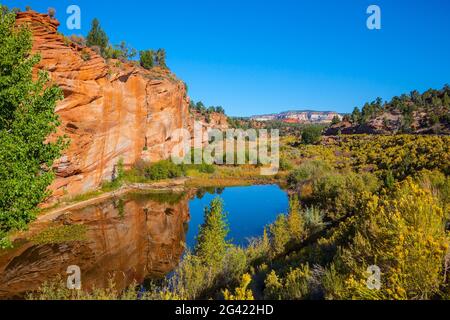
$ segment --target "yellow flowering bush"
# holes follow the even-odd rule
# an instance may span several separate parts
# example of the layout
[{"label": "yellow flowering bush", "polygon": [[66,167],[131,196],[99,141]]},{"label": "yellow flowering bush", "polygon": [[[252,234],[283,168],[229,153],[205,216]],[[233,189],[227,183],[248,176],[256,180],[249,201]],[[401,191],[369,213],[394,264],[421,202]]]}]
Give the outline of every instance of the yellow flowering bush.
[{"label": "yellow flowering bush", "polygon": [[[410,178],[402,183],[397,184],[394,192],[380,197],[373,195],[367,204],[365,210],[356,223],[356,233],[350,245],[343,248],[337,260],[347,275],[345,281],[346,289],[342,296],[337,298],[374,299],[429,299],[438,295],[440,287],[443,283],[443,269],[445,256],[449,245],[449,239],[445,229],[444,211],[437,200],[430,191],[422,188]],[[380,276],[381,286],[380,290],[370,289],[367,285],[368,276],[367,269],[371,264],[379,267],[381,272]]]}]

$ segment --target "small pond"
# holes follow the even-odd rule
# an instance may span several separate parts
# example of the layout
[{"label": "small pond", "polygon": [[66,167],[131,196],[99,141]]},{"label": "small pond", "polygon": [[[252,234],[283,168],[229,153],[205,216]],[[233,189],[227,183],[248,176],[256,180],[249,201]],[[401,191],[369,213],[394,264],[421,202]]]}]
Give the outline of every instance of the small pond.
[{"label": "small pond", "polygon": [[220,196],[223,200],[230,228],[229,240],[234,244],[244,246],[248,244],[248,239],[261,235],[265,226],[274,221],[277,215],[288,210],[288,198],[286,193],[276,185],[259,186],[233,187],[200,190],[195,194],[152,194],[134,193],[118,198],[113,198],[81,209],[65,212],[49,223],[42,225],[35,223],[31,228],[46,231],[50,229],[74,229],[75,238],[71,238],[72,234],[57,232],[54,241],[51,234],[38,238],[42,231],[38,232],[37,238],[16,240],[14,249],[0,251],[0,299],[23,298],[26,292],[36,290],[43,282],[51,280],[58,276],[66,277],[67,268],[73,265],[80,266],[83,288],[106,287],[112,278],[118,289],[127,287],[132,282],[142,283],[146,280],[163,278],[177,266],[187,248],[193,249],[199,226],[203,223],[204,210],[214,198]]},{"label": "small pond", "polygon": [[198,232],[199,226],[203,223],[204,209],[214,198],[219,196],[223,201],[225,210],[230,227],[229,239],[234,244],[242,246],[247,246],[249,238],[261,236],[266,225],[274,221],[278,214],[287,212],[288,204],[288,198],[285,192],[276,185],[257,185],[248,187],[239,187],[219,188],[211,192],[199,192],[196,197],[189,202],[189,206],[191,218],[186,239],[187,244],[191,249],[195,243],[195,239]]}]

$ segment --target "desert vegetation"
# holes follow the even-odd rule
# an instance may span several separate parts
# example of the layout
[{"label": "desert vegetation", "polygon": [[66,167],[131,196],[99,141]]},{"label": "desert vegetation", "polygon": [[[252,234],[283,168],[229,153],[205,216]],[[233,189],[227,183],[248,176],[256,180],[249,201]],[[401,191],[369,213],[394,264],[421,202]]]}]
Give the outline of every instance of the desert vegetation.
[{"label": "desert vegetation", "polygon": [[[260,163],[239,166],[229,165],[187,164],[177,165],[169,160],[154,162],[139,161],[126,167],[122,159],[117,163],[111,181],[106,181],[101,189],[75,199],[80,200],[119,188],[128,183],[147,183],[189,176],[186,187],[209,186],[223,186],[229,183],[262,183],[275,181],[285,186],[290,197],[289,209],[266,226],[263,232],[244,247],[233,245],[229,238],[229,226],[222,199],[216,198],[205,208],[203,221],[193,248],[187,251],[177,267],[164,279],[153,282],[144,288],[135,282],[125,290],[117,290],[113,281],[108,288],[79,291],[68,290],[61,277],[43,284],[38,291],[29,293],[28,299],[141,299],[164,300],[209,299],[247,300],[258,299],[346,299],[409,300],[450,298],[449,268],[450,258],[450,137],[446,134],[449,127],[450,89],[446,86],[439,90],[429,90],[421,94],[416,91],[394,98],[389,103],[378,99],[355,110],[343,120],[356,130],[381,125],[388,135],[355,135],[341,134],[339,122],[334,118],[332,125],[337,131],[335,136],[321,137],[325,127],[267,122],[263,124],[243,118],[229,118],[229,126],[237,128],[282,129],[280,173],[272,178],[259,177]],[[13,232],[25,229],[39,212],[38,206],[50,196],[47,189],[55,177],[52,167],[68,143],[67,138],[57,135],[58,117],[55,113],[55,105],[62,97],[62,91],[50,81],[48,74],[40,71],[33,79],[33,68],[39,61],[39,56],[31,54],[32,36],[26,27],[15,27],[15,13],[2,7],[0,15],[0,247],[9,247],[8,236]],[[123,41],[117,46],[112,45],[96,18],[86,39],[73,39],[94,49],[106,59],[125,61],[136,58],[137,52]],[[65,226],[46,229],[31,239],[36,245],[83,241],[86,231],[84,226]],[[165,50],[142,50],[138,61],[143,68],[150,69],[156,66],[167,68]],[[213,113],[224,113],[223,107],[207,107],[201,102],[191,101],[191,112],[207,116]],[[86,61],[92,59],[87,48],[80,57]],[[379,270],[378,279],[372,279],[374,267]]]},{"label": "desert vegetation", "polygon": [[[380,97],[371,102],[366,102],[362,108],[355,107],[352,113],[344,117],[343,122],[352,124],[350,130],[359,133],[363,133],[368,131],[388,133],[413,133],[434,134],[449,133],[450,123],[450,85],[446,85],[440,90],[430,89],[420,94],[416,89],[409,93],[394,97],[389,101],[384,102]],[[342,126],[338,123],[334,123],[334,130],[329,130],[330,134],[334,134],[340,129],[345,129],[349,132],[349,128]]]},{"label": "desert vegetation", "polygon": [[[325,144],[312,145],[296,143],[296,138],[284,140],[283,157],[293,166],[287,179],[291,196],[289,210],[267,226],[260,238],[252,239],[246,247],[232,246],[227,237],[229,228],[220,198],[215,199],[205,211],[205,219],[192,252],[188,252],[173,273],[162,282],[154,283],[142,293],[132,286],[126,291],[105,296],[114,299],[288,299],[449,299],[448,275],[449,243],[448,223],[450,216],[450,180],[448,176],[449,137],[404,135],[397,136],[347,136]],[[379,289],[370,288],[367,284],[372,274],[368,271],[372,265],[381,269]],[[48,283],[31,297],[41,299],[54,296],[55,283]],[[85,299],[98,298],[99,292],[85,293],[80,298]],[[62,298],[73,297],[68,290]],[[368,142],[374,146],[374,150],[367,147]]]}]

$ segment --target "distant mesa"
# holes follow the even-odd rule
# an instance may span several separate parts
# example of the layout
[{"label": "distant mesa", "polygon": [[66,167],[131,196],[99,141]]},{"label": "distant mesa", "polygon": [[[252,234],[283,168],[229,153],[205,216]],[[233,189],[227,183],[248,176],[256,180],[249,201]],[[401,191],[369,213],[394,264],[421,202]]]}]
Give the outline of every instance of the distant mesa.
[{"label": "distant mesa", "polygon": [[251,120],[258,121],[281,121],[286,123],[309,124],[331,124],[333,120],[336,116],[340,122],[343,118],[343,115],[333,111],[325,111],[303,110],[298,111],[288,111],[280,113],[261,115],[257,115],[250,117]]}]

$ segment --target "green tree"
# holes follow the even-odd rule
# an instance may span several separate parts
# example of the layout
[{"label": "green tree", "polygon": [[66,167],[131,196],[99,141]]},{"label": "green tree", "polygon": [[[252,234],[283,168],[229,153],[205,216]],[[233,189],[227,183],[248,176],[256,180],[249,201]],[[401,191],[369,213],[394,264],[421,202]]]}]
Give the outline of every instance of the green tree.
[{"label": "green tree", "polygon": [[115,46],[116,50],[120,53],[118,59],[125,60],[129,60],[134,58],[137,54],[136,49],[132,48],[127,45],[125,41],[122,41],[120,44]]},{"label": "green tree", "polygon": [[86,40],[87,46],[92,47],[97,47],[100,49],[100,53],[104,56],[105,51],[109,44],[109,40],[104,30],[101,28],[99,20],[96,17],[92,22],[91,29],[88,34]]},{"label": "green tree", "polygon": [[446,91],[443,97],[443,103],[444,107],[449,108],[450,108],[450,98],[448,93]]},{"label": "green tree", "polygon": [[225,114],[225,111],[223,107],[221,106],[217,106],[215,109],[215,111],[216,113]]},{"label": "green tree", "polygon": [[54,161],[58,158],[67,142],[62,137],[50,139],[47,138],[55,132],[58,125],[58,117],[55,113],[56,102],[62,98],[62,91],[56,86],[50,83],[48,73],[39,72],[36,81],[33,81],[33,68],[40,60],[40,56],[31,54],[32,42],[31,32],[25,27],[15,27],[15,14],[1,9],[0,30],[0,178],[0,248],[8,245],[7,234],[11,231],[24,229],[35,217],[38,210],[36,206],[49,196],[47,189],[55,176],[51,169]]},{"label": "green tree", "polygon": [[321,139],[322,131],[322,127],[320,126],[315,125],[311,125],[306,127],[302,130],[302,142],[305,144],[317,144]]},{"label": "green tree", "polygon": [[338,116],[334,116],[331,123],[333,125],[339,124],[340,122],[340,118]]},{"label": "green tree", "polygon": [[353,124],[357,124],[360,123],[361,119],[361,113],[358,107],[355,107],[351,115],[351,121]]},{"label": "green tree", "polygon": [[150,69],[154,66],[154,51],[152,50],[142,50],[144,51],[140,51],[140,65],[144,68],[149,70]]},{"label": "green tree", "polygon": [[197,239],[194,252],[197,257],[201,260],[203,264],[213,269],[215,269],[221,266],[226,252],[230,245],[226,238],[229,231],[229,227],[226,218],[226,214],[223,210],[223,201],[217,196],[211,203],[209,208],[205,208],[204,221],[200,228]]},{"label": "green tree", "polygon": [[155,56],[155,60],[158,65],[163,68],[167,68],[166,61],[166,53],[165,49],[158,49],[156,52]]}]

